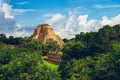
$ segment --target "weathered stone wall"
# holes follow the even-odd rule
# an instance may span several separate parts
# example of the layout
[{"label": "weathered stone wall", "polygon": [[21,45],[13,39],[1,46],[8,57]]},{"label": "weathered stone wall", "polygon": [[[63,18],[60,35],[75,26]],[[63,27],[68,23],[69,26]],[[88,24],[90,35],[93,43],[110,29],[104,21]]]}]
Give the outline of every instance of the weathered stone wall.
[{"label": "weathered stone wall", "polygon": [[50,61],[57,64],[61,61],[62,54],[55,53],[55,52],[50,51],[47,53],[48,59],[48,61]]}]

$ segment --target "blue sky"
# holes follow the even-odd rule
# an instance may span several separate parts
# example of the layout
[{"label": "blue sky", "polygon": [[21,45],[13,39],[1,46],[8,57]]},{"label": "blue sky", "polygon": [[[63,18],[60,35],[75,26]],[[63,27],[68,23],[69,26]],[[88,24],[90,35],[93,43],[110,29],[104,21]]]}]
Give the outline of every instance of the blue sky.
[{"label": "blue sky", "polygon": [[[96,31],[100,28],[105,25],[113,25],[120,24],[120,0],[0,0],[0,21],[1,19],[0,26],[0,30],[1,34],[3,32],[10,35],[10,34],[16,36],[28,36],[32,35],[34,28],[39,24],[48,23],[52,26],[56,33],[57,34],[61,36],[63,38],[70,38],[74,36],[76,34],[80,32],[83,32]],[[4,31],[7,29],[9,31]]]},{"label": "blue sky", "polygon": [[[31,22],[36,25],[36,24],[43,23],[45,22],[42,19],[42,15],[49,13],[53,14],[54,13],[59,13],[63,14],[67,16],[68,14],[68,10],[70,9],[71,11],[77,8],[81,8],[79,9],[78,10],[79,14],[77,15],[89,14],[89,18],[92,19],[101,19],[102,16],[106,16],[110,17],[118,15],[120,12],[119,8],[120,8],[120,6],[118,7],[113,7],[116,5],[120,5],[120,1],[120,0],[98,0],[100,1],[96,0],[36,0],[38,1],[34,0],[27,0],[29,1],[23,0],[11,0],[10,5],[12,5],[14,9],[27,9],[36,10],[32,12],[33,11],[29,12],[29,11],[21,15],[16,16],[17,19],[18,17],[18,21],[20,21],[22,23],[26,24],[30,24]],[[96,8],[95,6],[103,6],[103,8]],[[19,20],[19,18],[25,20],[27,21],[23,21]],[[108,7],[109,8],[104,8],[106,6],[111,6],[110,8]],[[38,20],[33,22],[33,19]],[[24,4],[19,4],[22,3]],[[28,19],[29,16],[29,21]]]}]

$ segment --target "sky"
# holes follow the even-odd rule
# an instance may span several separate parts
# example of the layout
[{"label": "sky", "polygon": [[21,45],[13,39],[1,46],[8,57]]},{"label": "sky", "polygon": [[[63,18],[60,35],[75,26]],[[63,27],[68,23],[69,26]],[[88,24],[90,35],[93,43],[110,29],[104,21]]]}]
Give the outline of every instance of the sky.
[{"label": "sky", "polygon": [[84,32],[97,31],[105,25],[109,25],[112,26],[118,24],[120,24],[120,0],[0,0],[0,33],[4,33],[8,36],[12,35],[13,36],[18,37],[22,36],[22,37],[26,36],[30,36],[32,35],[34,30],[39,24],[43,24],[47,23],[51,25],[57,35],[58,35],[62,38],[71,38],[75,36],[75,34],[79,34],[80,32]]}]

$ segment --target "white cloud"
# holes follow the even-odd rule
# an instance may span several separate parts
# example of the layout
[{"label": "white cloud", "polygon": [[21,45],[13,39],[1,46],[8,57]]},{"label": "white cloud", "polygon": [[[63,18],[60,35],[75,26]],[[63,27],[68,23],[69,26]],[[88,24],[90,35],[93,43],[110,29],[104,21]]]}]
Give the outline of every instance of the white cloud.
[{"label": "white cloud", "polygon": [[13,9],[11,7],[13,6],[8,5],[10,4],[5,3],[4,2],[0,8],[0,11],[4,13],[5,14],[5,18],[9,18],[13,19],[14,17],[12,14]]},{"label": "white cloud", "polygon": [[58,13],[54,15],[51,19],[47,21],[47,23],[52,24],[59,21],[63,20],[65,17],[59,13]]},{"label": "white cloud", "polygon": [[120,8],[120,7],[119,3],[118,5],[96,5],[93,7],[101,9],[106,8]]},{"label": "white cloud", "polygon": [[63,30],[66,22],[64,21],[66,21],[66,17],[63,15],[59,13],[57,13],[52,16],[48,18],[48,16],[46,22],[47,24],[48,22],[51,26],[52,24],[52,26],[57,34],[61,34],[61,35],[61,36],[65,36],[63,35],[62,34],[65,33],[62,29],[63,27]]},{"label": "white cloud", "polygon": [[100,28],[101,28],[105,25],[109,25],[112,26],[118,24],[120,24],[120,15],[113,17],[109,18],[105,16],[102,17],[102,20],[93,20],[95,19],[88,20],[88,14],[82,15],[77,15],[74,13],[72,13],[70,12],[68,17],[59,13],[58,13],[50,18],[46,21],[47,23],[52,24],[50,25],[54,28],[55,32],[63,38],[70,38],[81,32],[85,32],[96,31]]},{"label": "white cloud", "polygon": [[[89,15],[88,14],[82,15],[78,15],[78,13],[73,11],[69,11],[69,14],[68,12],[67,16],[60,13],[52,14],[52,13],[43,15],[43,18],[47,17],[46,18],[46,23],[49,23],[54,28],[55,32],[63,38],[70,38],[81,32],[97,31],[100,28],[104,25],[109,25],[114,26],[112,25],[120,24],[120,15],[118,15],[114,17],[108,18],[107,16],[103,16],[101,20],[93,20],[95,19],[88,20]],[[16,22],[15,15],[14,15],[15,13],[20,14],[25,12],[36,11],[38,10],[28,9],[13,9],[12,6],[5,2],[6,1],[8,0],[0,0],[0,32],[5,33],[7,33],[7,35],[22,36],[30,36],[32,34],[35,27],[36,26],[29,25],[31,26],[26,26],[22,27],[22,25]],[[98,8],[105,8],[99,6]],[[111,6],[107,7],[106,8],[111,8],[109,7]],[[116,6],[116,7],[120,7],[118,6],[120,5]]]},{"label": "white cloud", "polygon": [[117,16],[109,18],[106,16],[103,17],[101,23],[103,25],[109,25],[114,26],[112,25],[120,24],[120,14]]},{"label": "white cloud", "polygon": [[87,21],[88,15],[86,14],[87,15],[83,15],[78,17],[79,21],[79,25],[83,25],[87,23]]},{"label": "white cloud", "polygon": [[69,12],[69,16],[67,21],[66,19],[66,26],[65,24],[66,29],[68,29],[72,30],[73,26],[72,25],[76,26],[77,25],[76,21],[77,23],[77,16],[73,13]]},{"label": "white cloud", "polygon": [[1,2],[0,5],[1,3],[0,8],[0,31],[1,33],[5,33],[9,34],[12,33],[10,34],[14,33],[14,32],[16,25],[16,20],[15,20],[13,15],[12,12],[13,11],[12,6],[7,3],[6,4],[6,0],[1,0],[3,1],[0,1]]},{"label": "white cloud", "polygon": [[20,31],[16,31],[14,34],[14,36],[20,37],[23,36],[21,37],[30,36],[31,32],[25,31],[27,30],[24,30]]},{"label": "white cloud", "polygon": [[0,32],[9,32],[7,33],[14,31],[14,29],[16,26],[16,21],[14,19],[8,18],[6,19],[4,16],[4,14],[0,13]]},{"label": "white cloud", "polygon": [[32,25],[22,26],[19,24],[17,25],[21,27],[19,27],[17,28],[14,34],[14,36],[20,37],[22,36],[26,37],[24,36],[31,36],[32,35],[34,30],[36,27],[37,26]]},{"label": "white cloud", "polygon": [[29,11],[35,11],[37,10],[29,9],[13,9],[12,6],[5,2],[10,0],[0,0],[0,33],[4,33],[8,36],[12,35],[15,36],[30,36],[33,30],[34,30],[32,25],[32,27],[30,26],[26,26],[22,27],[22,25],[16,22],[16,20],[14,16],[15,13],[19,14],[20,13],[29,12],[27,11],[31,12]]},{"label": "white cloud", "polygon": [[27,1],[23,2],[19,2],[15,4],[17,4],[22,5],[30,3],[28,2],[30,1]]},{"label": "white cloud", "polygon": [[30,12],[37,11],[39,10],[29,9],[14,9],[14,11],[13,9],[14,13],[19,13]]}]

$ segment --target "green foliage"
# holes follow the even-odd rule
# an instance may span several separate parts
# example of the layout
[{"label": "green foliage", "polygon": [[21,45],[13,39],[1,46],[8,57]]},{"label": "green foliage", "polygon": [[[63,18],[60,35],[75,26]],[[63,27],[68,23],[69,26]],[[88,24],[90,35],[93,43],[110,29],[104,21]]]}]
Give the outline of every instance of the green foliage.
[{"label": "green foliage", "polygon": [[63,80],[119,80],[120,78],[120,68],[119,70],[120,64],[120,42],[116,41],[112,41],[114,42],[111,42],[111,45],[112,47],[110,51],[106,53],[102,54],[98,54],[98,55],[93,57],[89,56],[88,56],[84,58],[76,59],[72,59],[68,61],[64,60],[62,60],[62,61],[59,68],[60,73]]},{"label": "green foliage", "polygon": [[45,45],[39,41],[37,40],[30,40],[32,41],[24,42],[18,46],[18,50],[23,51],[32,52],[30,53],[35,52],[36,52],[43,55],[47,53],[45,52],[47,49],[46,45]]},{"label": "green foliage", "polygon": [[21,43],[20,42],[19,38],[16,37],[15,39],[13,36],[9,36],[9,38],[7,38],[5,34],[0,34],[0,42],[7,44],[13,45],[17,45]]},{"label": "green foliage", "polygon": [[85,33],[81,32],[81,33],[76,35],[75,38],[76,41],[81,41],[87,44],[87,48],[88,52],[86,52],[92,55],[95,55],[97,53],[106,53],[106,52],[111,50],[111,47],[110,42],[116,40],[116,41],[120,41],[120,25],[110,26],[106,25],[108,26],[105,26],[102,28],[97,32],[93,32]]},{"label": "green foliage", "polygon": [[64,55],[63,53],[63,60],[69,60],[74,58],[78,59],[79,58],[85,57],[86,56],[85,51],[86,47],[84,43],[79,41],[77,42],[75,42],[74,40],[72,41],[67,42],[62,51],[63,51]]},{"label": "green foliage", "polygon": [[63,40],[65,43],[69,40],[65,38]]},{"label": "green foliage", "polygon": [[[61,49],[57,42],[51,39],[47,41],[47,45],[45,45],[40,42],[36,40],[32,40],[32,38],[31,37],[19,38],[15,38],[11,35],[8,39],[5,34],[0,34],[0,80],[120,80],[120,25],[110,26],[107,25],[102,28],[97,32],[93,32],[85,33],[81,32],[81,33],[76,35],[74,39],[69,40],[63,39],[66,43],[63,49],[62,48],[63,54],[60,65],[54,65],[42,59],[42,55],[45,55],[47,51],[58,51]],[[16,45],[14,49],[12,49],[6,44]],[[59,73],[57,70],[58,67]]]},{"label": "green foliage", "polygon": [[98,60],[97,59],[95,68],[96,74],[94,78],[100,80],[105,80],[103,79],[110,80],[119,80],[120,78],[120,71],[119,66],[120,68],[120,61],[119,63],[120,59],[119,60],[120,56],[120,42],[113,42],[112,44],[112,48],[110,52],[106,54],[104,54],[97,56]]},{"label": "green foliage", "polygon": [[59,71],[63,80],[120,80],[120,68],[119,70],[120,64],[120,25],[116,25],[112,27],[107,25],[102,28],[97,32],[81,33],[76,35],[75,38],[75,39],[67,41],[63,49],[63,55],[62,60],[59,67]]},{"label": "green foliage", "polygon": [[48,39],[46,43],[48,50],[49,51],[53,51],[57,52],[60,51],[60,47],[58,43],[57,42],[57,41],[52,40],[54,39],[49,39],[49,41]]},{"label": "green foliage", "polygon": [[17,50],[12,50],[14,49],[8,50],[9,49],[5,49],[1,51],[0,56],[0,80],[57,80],[55,79],[59,80],[60,80],[60,79],[59,75],[57,71],[50,68],[46,65],[44,63],[42,60],[41,55],[35,52],[32,53],[28,52],[20,52]]},{"label": "green foliage", "polygon": [[63,79],[64,80],[91,80],[91,76],[94,71],[93,69],[94,63],[94,59],[93,61],[92,57],[86,57],[85,59],[81,59],[79,60],[73,59],[71,60],[65,64],[64,63],[64,68],[62,63],[59,68],[61,75],[61,76]]},{"label": "green foliage", "polygon": [[21,38],[20,43],[20,44],[13,49],[10,48],[9,45],[3,44],[5,43],[0,43],[0,80],[57,80],[55,79],[60,80],[60,77],[58,72],[57,71],[57,67],[56,65],[56,69],[51,68],[50,66],[46,64],[47,62],[46,63],[42,60],[42,56],[44,53],[46,49],[46,46],[40,42],[36,40],[33,40],[29,38]]}]

